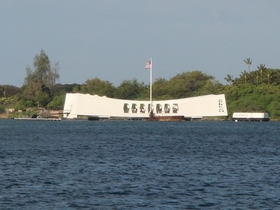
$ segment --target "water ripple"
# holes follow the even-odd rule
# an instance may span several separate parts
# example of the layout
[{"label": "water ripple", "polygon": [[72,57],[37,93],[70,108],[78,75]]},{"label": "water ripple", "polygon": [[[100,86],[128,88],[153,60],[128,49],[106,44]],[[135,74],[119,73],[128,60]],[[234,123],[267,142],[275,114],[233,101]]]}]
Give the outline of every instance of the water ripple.
[{"label": "water ripple", "polygon": [[66,121],[56,122],[22,122],[10,120],[0,120],[0,203],[1,209],[277,209],[280,205],[279,159],[280,155],[279,132],[280,123],[275,122],[263,123],[203,122],[170,123],[127,121],[112,121],[100,122],[80,121],[70,122]]}]

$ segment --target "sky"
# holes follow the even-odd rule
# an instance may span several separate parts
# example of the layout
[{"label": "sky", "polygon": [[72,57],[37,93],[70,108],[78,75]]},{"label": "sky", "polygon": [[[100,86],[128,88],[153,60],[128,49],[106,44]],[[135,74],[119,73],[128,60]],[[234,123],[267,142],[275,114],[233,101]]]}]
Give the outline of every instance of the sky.
[{"label": "sky", "polygon": [[33,58],[43,49],[52,63],[59,62],[60,70],[59,69],[60,79],[57,83],[66,84],[83,84],[89,79],[98,78],[103,81],[108,81],[116,87],[126,80],[136,79],[141,83],[149,84],[150,78],[149,70],[145,70],[145,63],[152,58],[153,64],[153,81],[160,78],[168,80],[178,74],[198,70],[213,77],[221,83],[227,83],[224,79],[228,74],[238,78],[240,73],[249,69],[243,59],[252,58],[251,70],[256,70],[260,64],[264,64],[268,68],[280,68],[280,0],[131,0],[23,0],[0,0],[0,85],[13,85],[19,87],[23,86],[27,66],[33,69]]}]

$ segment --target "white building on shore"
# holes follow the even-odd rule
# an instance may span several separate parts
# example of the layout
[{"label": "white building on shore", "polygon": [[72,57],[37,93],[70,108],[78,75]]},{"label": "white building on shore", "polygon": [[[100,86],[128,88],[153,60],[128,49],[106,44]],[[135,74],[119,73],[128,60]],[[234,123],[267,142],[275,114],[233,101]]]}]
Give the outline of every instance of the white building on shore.
[{"label": "white building on shore", "polygon": [[268,121],[270,120],[269,117],[268,113],[252,112],[235,112],[234,114],[233,112],[232,120],[236,122],[241,121],[258,121],[262,122],[262,121],[266,122],[264,121]]}]

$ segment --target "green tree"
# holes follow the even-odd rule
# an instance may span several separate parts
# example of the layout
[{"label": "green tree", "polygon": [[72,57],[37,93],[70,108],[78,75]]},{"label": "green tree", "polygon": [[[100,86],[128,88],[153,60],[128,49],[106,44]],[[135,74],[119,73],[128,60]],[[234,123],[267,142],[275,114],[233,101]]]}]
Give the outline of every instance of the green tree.
[{"label": "green tree", "polygon": [[270,83],[270,79],[271,75],[273,72],[273,70],[267,69],[266,69],[265,73],[267,77],[267,82],[268,86]]},{"label": "green tree", "polygon": [[38,102],[42,105],[46,106],[51,99],[51,90],[55,84],[57,79],[59,79],[59,75],[58,73],[59,67],[57,62],[52,66],[48,57],[45,52],[41,49],[40,53],[35,55],[33,64],[34,70],[33,70],[28,66],[26,69],[26,75],[22,89],[23,89],[23,96],[30,100],[34,100],[34,103],[38,103]]},{"label": "green tree", "polygon": [[114,97],[115,93],[115,87],[110,82],[106,81],[101,81],[101,80],[97,78],[93,78],[95,79],[87,80],[85,83],[81,88],[81,90],[83,93],[87,93],[89,94],[96,95],[94,94],[101,96]]},{"label": "green tree", "polygon": [[[238,85],[239,84],[246,84],[248,79],[248,74],[245,69],[242,73],[241,71],[240,78],[241,79],[237,80]],[[243,82],[238,82],[241,80]]]},{"label": "green tree", "polygon": [[244,62],[247,64],[248,68],[248,72],[250,73],[250,67],[252,63],[252,59],[248,58],[247,58],[243,60],[245,61]]},{"label": "green tree", "polygon": [[265,65],[263,64],[259,64],[261,65],[257,66],[257,70],[260,74],[261,76],[260,80],[261,78],[261,83],[263,79],[263,74],[266,69]]},{"label": "green tree", "polygon": [[43,91],[45,90],[39,91],[40,90],[36,91],[35,96],[33,99],[34,99],[35,103],[37,102],[40,106],[45,107],[46,107],[49,102],[51,101],[51,97],[49,92],[47,91]]},{"label": "green tree", "polygon": [[[163,78],[158,78],[158,80],[157,78],[153,84],[153,98],[159,100],[169,99],[170,98],[169,91],[169,85],[167,80]],[[149,95],[147,93],[147,99],[149,99]]]},{"label": "green tree", "polygon": [[33,107],[35,105],[34,102],[35,101],[29,100],[26,98],[21,97],[20,100],[18,100],[14,108],[17,110],[24,110],[29,107]]},{"label": "green tree", "polygon": [[44,51],[43,49],[42,51],[41,49],[40,54],[35,55],[33,65],[35,69],[33,73],[32,71],[32,77],[40,83],[44,84],[46,86],[50,89],[56,84],[57,79],[59,79],[59,75],[58,73],[59,67],[59,63],[57,62],[52,66],[48,57]]},{"label": "green tree", "polygon": [[254,73],[256,80],[256,85],[259,85],[259,73],[260,72],[256,71]]},{"label": "green tree", "polygon": [[15,86],[9,85],[3,85],[1,86],[0,84],[0,97],[10,97],[17,94],[21,93],[21,89]]},{"label": "green tree", "polygon": [[6,91],[5,87],[1,86],[0,87],[0,97],[3,97],[1,96],[6,97]]},{"label": "green tree", "polygon": [[121,99],[136,99],[140,97],[142,92],[147,90],[147,87],[143,84],[145,83],[139,83],[136,78],[132,80],[125,80],[118,86],[116,90],[115,97]]},{"label": "green tree", "polygon": [[63,95],[55,96],[53,99],[47,106],[48,109],[59,110],[63,109],[65,98],[65,94]]},{"label": "green tree", "polygon": [[81,89],[82,85],[74,83],[72,84],[55,84],[52,89],[51,91],[53,98],[54,96],[65,95],[67,93],[76,93],[81,92]]},{"label": "green tree", "polygon": [[183,72],[182,74],[178,74],[170,79],[168,87],[169,87],[169,95],[173,98],[181,98],[193,96],[196,96],[201,88],[203,88],[207,83],[209,86],[209,80],[212,84],[214,80],[214,77],[203,73],[200,71],[194,71],[190,72]]},{"label": "green tree", "polygon": [[271,118],[278,118],[279,120],[280,116],[280,102],[278,101],[272,101],[268,106],[268,108],[270,115]]},{"label": "green tree", "polygon": [[234,80],[232,75],[228,74],[227,75],[224,79],[231,85],[233,81]]}]

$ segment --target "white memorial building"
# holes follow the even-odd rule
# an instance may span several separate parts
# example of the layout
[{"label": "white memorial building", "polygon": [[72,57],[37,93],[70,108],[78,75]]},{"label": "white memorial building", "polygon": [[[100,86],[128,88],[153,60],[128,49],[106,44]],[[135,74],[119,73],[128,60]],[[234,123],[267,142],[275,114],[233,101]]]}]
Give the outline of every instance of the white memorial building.
[{"label": "white memorial building", "polygon": [[75,93],[67,93],[66,95],[63,113],[64,113],[64,118],[72,119],[81,116],[85,116],[98,119],[107,118],[117,118],[140,119],[148,119],[152,106],[153,115],[156,117],[166,116],[164,117],[183,116],[187,119],[201,118],[206,117],[220,117],[228,115],[225,96],[224,94],[216,95],[206,95],[179,99],[155,101],[140,101],[132,100],[114,99],[103,96]]}]

